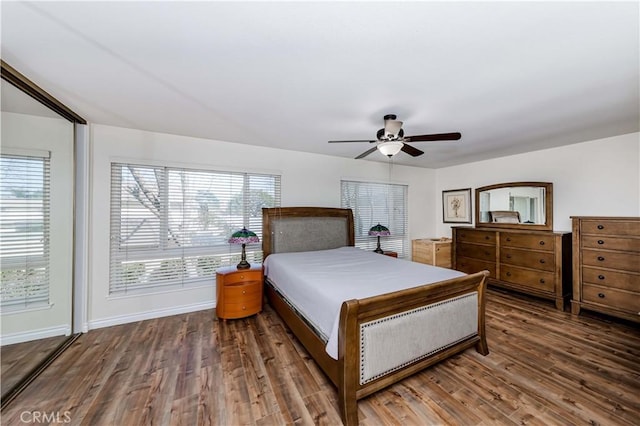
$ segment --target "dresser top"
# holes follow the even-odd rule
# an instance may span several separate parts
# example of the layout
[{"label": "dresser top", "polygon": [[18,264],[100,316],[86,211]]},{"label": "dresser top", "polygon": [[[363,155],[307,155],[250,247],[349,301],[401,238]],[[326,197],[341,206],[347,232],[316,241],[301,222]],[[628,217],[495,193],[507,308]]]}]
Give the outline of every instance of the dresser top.
[{"label": "dresser top", "polygon": [[474,230],[490,232],[498,232],[507,233],[505,232],[513,233],[517,233],[538,234],[536,235],[545,234],[551,234],[560,235],[571,234],[571,231],[559,231],[537,230],[534,229],[530,230],[518,228],[501,228],[477,227],[461,226],[456,227],[451,227],[460,230]]}]

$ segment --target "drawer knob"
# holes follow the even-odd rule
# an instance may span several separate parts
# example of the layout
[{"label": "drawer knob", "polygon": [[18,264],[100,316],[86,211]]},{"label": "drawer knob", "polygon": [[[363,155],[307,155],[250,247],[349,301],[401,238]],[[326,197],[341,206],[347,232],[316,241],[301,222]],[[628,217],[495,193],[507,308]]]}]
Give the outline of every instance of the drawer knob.
[{"label": "drawer knob", "polygon": [[602,256],[598,256],[597,259],[599,261],[603,261],[606,259]]},{"label": "drawer knob", "polygon": [[244,310],[246,310],[246,307],[244,306],[241,308]]},{"label": "drawer knob", "polygon": [[511,276],[511,272],[507,272],[506,275],[510,277]]},{"label": "drawer knob", "polygon": [[243,289],[242,294],[246,294],[246,291],[244,290]]},{"label": "drawer knob", "polygon": [[541,245],[545,245],[545,242],[544,241],[540,241],[539,244]]},{"label": "drawer knob", "polygon": [[597,243],[601,245],[605,243],[604,242],[603,240],[598,240]]},{"label": "drawer knob", "polygon": [[485,236],[485,240],[489,240],[489,236]]},{"label": "drawer knob", "polygon": [[508,237],[507,236],[506,241],[510,241],[509,242],[512,240],[510,239],[512,238]]},{"label": "drawer knob", "polygon": [[546,263],[545,262],[545,260],[544,259],[540,259],[539,263],[540,262],[542,264]]},{"label": "drawer knob", "polygon": [[506,257],[510,259],[511,259],[512,256],[509,254],[507,254]]},{"label": "drawer knob", "polygon": [[601,298],[605,298],[605,294],[603,293],[598,293],[598,297]]},{"label": "drawer knob", "polygon": [[540,283],[544,284],[545,282],[545,280],[544,279],[540,279]]},{"label": "drawer knob", "polygon": [[244,279],[244,275],[240,275],[240,279]]},{"label": "drawer knob", "polygon": [[600,275],[599,274],[598,279],[603,280],[605,279],[605,276],[604,275]]},{"label": "drawer knob", "polygon": [[604,225],[599,225],[596,227],[600,230],[604,229]]}]

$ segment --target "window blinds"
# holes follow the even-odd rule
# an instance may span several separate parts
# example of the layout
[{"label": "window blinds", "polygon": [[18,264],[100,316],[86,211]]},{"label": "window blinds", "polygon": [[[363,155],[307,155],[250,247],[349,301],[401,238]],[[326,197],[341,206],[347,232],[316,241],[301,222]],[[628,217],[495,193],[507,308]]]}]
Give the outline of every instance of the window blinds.
[{"label": "window blinds", "polygon": [[[237,263],[240,259],[241,246],[228,244],[228,239],[233,232],[245,226],[262,238],[262,207],[274,207],[280,205],[280,176],[271,175],[112,163],[111,178],[111,207],[110,294],[122,294],[191,285],[215,279],[215,270],[220,266]],[[258,262],[262,260],[261,245],[247,245],[247,261]]]},{"label": "window blinds", "polygon": [[354,221],[356,246],[368,250],[375,250],[377,243],[377,238],[368,235],[369,229],[379,223],[387,227],[392,235],[385,237],[381,237],[381,246],[384,251],[396,251],[399,257],[405,257],[408,253],[409,244],[407,226],[407,185],[364,182],[342,180],[341,185],[341,207],[346,208],[352,208],[354,215]]},{"label": "window blinds", "polygon": [[49,258],[50,204],[50,160],[48,151],[36,154],[18,155],[4,154],[0,155],[0,264],[1,268],[0,307],[4,310],[17,310],[49,305]]}]

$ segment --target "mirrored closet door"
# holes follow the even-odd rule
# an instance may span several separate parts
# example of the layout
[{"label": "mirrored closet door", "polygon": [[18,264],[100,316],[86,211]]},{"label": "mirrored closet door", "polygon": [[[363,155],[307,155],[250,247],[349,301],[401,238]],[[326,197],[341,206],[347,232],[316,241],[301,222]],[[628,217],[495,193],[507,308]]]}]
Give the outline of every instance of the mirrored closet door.
[{"label": "mirrored closet door", "polygon": [[73,333],[74,199],[74,123],[79,121],[74,118],[64,117],[57,113],[56,101],[3,61],[2,65],[1,96],[0,190],[0,325],[1,386],[3,407],[47,365],[47,361],[66,347]]}]

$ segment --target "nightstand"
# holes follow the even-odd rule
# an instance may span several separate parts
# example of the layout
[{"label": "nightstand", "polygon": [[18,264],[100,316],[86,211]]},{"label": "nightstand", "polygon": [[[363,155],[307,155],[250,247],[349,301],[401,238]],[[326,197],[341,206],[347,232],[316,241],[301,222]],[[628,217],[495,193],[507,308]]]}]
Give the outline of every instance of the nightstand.
[{"label": "nightstand", "polygon": [[451,248],[452,240],[450,239],[436,238],[429,238],[425,239],[418,239],[412,240],[412,261],[447,268],[451,268]]},{"label": "nightstand", "polygon": [[236,265],[227,267],[219,268],[216,272],[216,291],[217,295],[216,306],[216,313],[219,319],[226,319],[243,318],[260,312],[262,308],[263,292],[263,276],[261,264],[252,264],[250,269],[237,269]]}]

